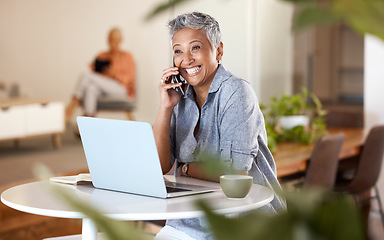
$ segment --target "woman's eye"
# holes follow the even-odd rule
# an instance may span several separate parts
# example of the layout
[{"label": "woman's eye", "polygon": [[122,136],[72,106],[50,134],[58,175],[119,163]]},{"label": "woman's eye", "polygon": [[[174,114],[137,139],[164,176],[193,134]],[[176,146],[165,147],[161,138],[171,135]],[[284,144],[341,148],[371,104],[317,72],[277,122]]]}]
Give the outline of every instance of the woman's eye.
[{"label": "woman's eye", "polygon": [[196,46],[192,47],[192,50],[196,50],[200,49],[200,46]]},{"label": "woman's eye", "polygon": [[174,54],[178,54],[182,52],[180,50],[176,50],[175,49]]}]

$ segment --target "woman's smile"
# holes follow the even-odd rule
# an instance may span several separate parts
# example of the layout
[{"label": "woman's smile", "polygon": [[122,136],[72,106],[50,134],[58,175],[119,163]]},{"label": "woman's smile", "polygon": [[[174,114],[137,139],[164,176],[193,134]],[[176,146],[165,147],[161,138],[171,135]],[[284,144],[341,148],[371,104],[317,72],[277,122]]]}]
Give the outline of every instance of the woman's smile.
[{"label": "woman's smile", "polygon": [[191,77],[196,75],[200,73],[202,68],[202,66],[200,65],[198,66],[197,66],[189,68],[185,68],[183,69],[187,76]]}]

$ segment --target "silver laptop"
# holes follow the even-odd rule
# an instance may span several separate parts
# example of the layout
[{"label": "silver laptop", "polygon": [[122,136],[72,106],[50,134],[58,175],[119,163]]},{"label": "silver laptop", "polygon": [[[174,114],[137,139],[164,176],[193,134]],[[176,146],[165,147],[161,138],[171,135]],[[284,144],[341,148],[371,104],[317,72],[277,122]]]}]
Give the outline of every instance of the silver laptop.
[{"label": "silver laptop", "polygon": [[203,186],[182,184],[164,180],[151,125],[145,122],[119,120],[87,117],[78,117],[77,122],[87,162],[91,176],[93,185],[97,188],[112,190],[136,194],[164,198],[174,197],[214,191],[218,189]]}]

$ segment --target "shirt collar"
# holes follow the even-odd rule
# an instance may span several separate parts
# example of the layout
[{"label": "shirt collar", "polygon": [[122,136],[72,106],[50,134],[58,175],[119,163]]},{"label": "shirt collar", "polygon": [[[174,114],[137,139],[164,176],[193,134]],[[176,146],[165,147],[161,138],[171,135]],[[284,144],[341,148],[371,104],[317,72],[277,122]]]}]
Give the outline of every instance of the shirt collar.
[{"label": "shirt collar", "polygon": [[[210,86],[209,92],[207,93],[213,93],[218,91],[222,83],[226,80],[232,76],[232,74],[227,71],[222,64],[220,64],[217,70],[213,80]],[[185,92],[184,98],[191,97],[193,97],[193,90],[191,86],[189,84]]]},{"label": "shirt collar", "polygon": [[222,83],[226,80],[232,76],[231,73],[230,73],[226,70],[222,64],[220,64],[218,68],[216,73],[212,82],[208,93],[210,93],[217,92],[219,89]]}]

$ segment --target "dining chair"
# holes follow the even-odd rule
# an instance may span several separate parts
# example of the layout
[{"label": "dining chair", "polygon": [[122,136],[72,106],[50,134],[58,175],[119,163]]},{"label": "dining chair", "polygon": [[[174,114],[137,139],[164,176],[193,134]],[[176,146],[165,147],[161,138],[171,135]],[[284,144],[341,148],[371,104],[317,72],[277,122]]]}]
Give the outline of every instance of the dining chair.
[{"label": "dining chair", "polygon": [[311,154],[309,161],[308,166],[305,172],[300,172],[280,179],[283,185],[293,183],[296,188],[306,188],[317,187],[329,190],[333,190],[334,185],[336,177],[337,170],[339,159],[339,155],[344,138],[343,132],[338,134],[328,135],[322,137],[317,141],[315,146]]},{"label": "dining chair", "polygon": [[[376,126],[371,129],[366,139],[355,171],[352,177],[338,178],[335,187],[335,191],[349,193],[353,195],[357,205],[360,206],[363,212],[363,216],[367,223],[370,210],[370,202],[373,198],[377,200],[380,214],[383,226],[384,226],[384,215],[379,192],[376,186],[380,173],[384,151],[384,124],[379,126]],[[371,195],[372,189],[375,194]]]},{"label": "dining chair", "polygon": [[312,152],[309,163],[307,168],[303,185],[304,188],[315,187],[320,187],[331,191],[334,187],[339,159],[339,155],[344,139],[344,133],[338,133],[340,134],[329,135],[321,137],[317,142],[313,151]]}]

